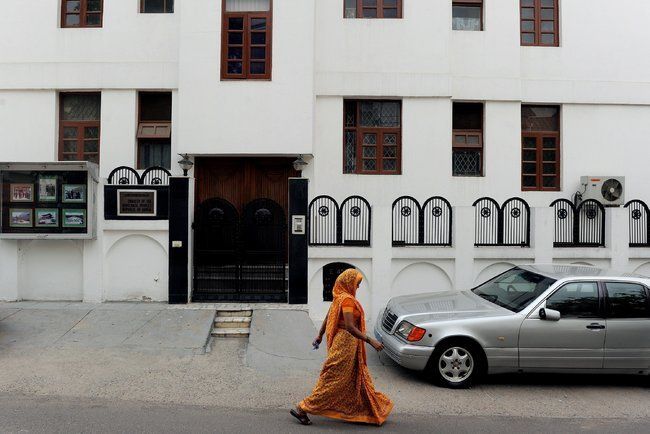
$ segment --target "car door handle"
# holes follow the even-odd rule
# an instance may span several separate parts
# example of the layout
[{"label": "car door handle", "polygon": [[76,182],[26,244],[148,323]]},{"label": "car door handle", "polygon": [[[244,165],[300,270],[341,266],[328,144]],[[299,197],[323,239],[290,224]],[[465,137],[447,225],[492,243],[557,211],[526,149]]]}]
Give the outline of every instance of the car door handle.
[{"label": "car door handle", "polygon": [[594,330],[598,330],[605,329],[605,325],[600,324],[596,323],[592,323],[592,324],[586,326],[587,329]]}]

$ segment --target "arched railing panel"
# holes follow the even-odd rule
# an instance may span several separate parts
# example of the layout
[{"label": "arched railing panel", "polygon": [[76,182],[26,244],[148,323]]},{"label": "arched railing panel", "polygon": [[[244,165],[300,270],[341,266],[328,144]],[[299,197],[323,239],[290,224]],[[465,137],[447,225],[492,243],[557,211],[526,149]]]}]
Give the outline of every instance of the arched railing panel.
[{"label": "arched railing panel", "polygon": [[526,201],[520,198],[511,198],[504,202],[501,208],[500,212],[502,220],[502,241],[501,245],[508,246],[530,246],[530,208]]},{"label": "arched railing panel", "polygon": [[577,242],[574,231],[576,226],[575,217],[575,207],[572,202],[566,199],[558,199],[551,203],[554,213],[554,247],[563,247],[575,245],[573,244]]},{"label": "arched railing panel", "polygon": [[428,199],[422,207],[422,214],[421,219],[422,223],[421,240],[421,244],[432,246],[452,246],[452,220],[453,222],[452,208],[448,200],[442,197],[436,196]]},{"label": "arched railing panel", "polygon": [[475,246],[492,246],[499,245],[500,238],[499,221],[500,206],[493,198],[485,197],[475,201],[473,205],[475,209]]},{"label": "arched railing panel", "polygon": [[140,177],[136,170],[130,167],[125,166],[121,166],[116,168],[109,174],[108,179],[108,185],[136,185],[140,184]]},{"label": "arched railing panel", "polygon": [[596,200],[590,199],[581,203],[576,209],[578,221],[578,242],[581,246],[592,247],[597,247],[604,246],[605,232],[605,207]]},{"label": "arched railing panel", "polygon": [[402,196],[393,202],[392,211],[392,242],[393,246],[411,246],[420,244],[421,222],[421,211],[419,202],[412,197],[406,196]]},{"label": "arched railing panel", "polygon": [[171,174],[168,170],[162,167],[150,167],[143,172],[141,176],[141,183],[145,185],[168,185]]},{"label": "arched railing panel", "polygon": [[650,210],[646,203],[640,200],[631,200],[624,206],[628,208],[629,216],[629,247],[650,247]]},{"label": "arched railing panel", "polygon": [[340,208],[341,220],[341,244],[355,246],[370,246],[371,216],[371,209],[367,200],[360,196],[351,196],[343,201]]},{"label": "arched railing panel", "polygon": [[335,199],[329,196],[322,195],[317,197],[312,200],[309,206],[309,241],[310,245],[318,246],[335,245],[339,243],[340,236],[339,225],[339,206]]}]

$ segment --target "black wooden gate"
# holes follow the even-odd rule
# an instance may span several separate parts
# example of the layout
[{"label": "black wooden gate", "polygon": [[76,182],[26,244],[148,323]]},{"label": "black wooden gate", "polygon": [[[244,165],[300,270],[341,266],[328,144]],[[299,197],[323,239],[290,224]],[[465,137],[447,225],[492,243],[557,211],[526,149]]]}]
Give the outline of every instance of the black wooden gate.
[{"label": "black wooden gate", "polygon": [[194,280],[193,301],[287,302],[287,225],[284,210],[277,202],[269,199],[256,199],[245,205],[240,215],[235,207],[225,199],[213,198],[205,201],[196,208],[194,230]]}]

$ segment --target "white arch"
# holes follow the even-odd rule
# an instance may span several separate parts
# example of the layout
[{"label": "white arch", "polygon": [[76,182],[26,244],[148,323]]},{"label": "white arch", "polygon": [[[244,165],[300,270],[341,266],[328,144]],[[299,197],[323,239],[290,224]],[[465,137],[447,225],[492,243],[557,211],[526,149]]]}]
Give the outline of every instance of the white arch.
[{"label": "white arch", "polygon": [[635,267],[634,273],[635,273],[650,277],[650,262],[645,262],[637,267],[636,269]]},{"label": "white arch", "polygon": [[108,256],[116,245],[126,239],[135,237],[140,238],[145,238],[154,241],[167,255],[168,251],[168,246],[163,244],[159,240],[152,236],[145,233],[139,234],[125,234],[114,240],[108,247],[104,256],[108,257]]},{"label": "white arch", "polygon": [[420,261],[414,263],[408,264],[400,269],[392,280],[391,285],[391,296],[422,293],[427,292],[439,292],[453,290],[453,281],[444,269],[433,263],[425,261]]}]

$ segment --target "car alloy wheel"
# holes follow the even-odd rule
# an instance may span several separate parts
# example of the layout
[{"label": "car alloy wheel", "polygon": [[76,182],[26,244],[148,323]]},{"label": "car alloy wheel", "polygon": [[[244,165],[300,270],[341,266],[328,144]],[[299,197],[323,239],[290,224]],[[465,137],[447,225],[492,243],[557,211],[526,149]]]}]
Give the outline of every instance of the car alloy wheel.
[{"label": "car alloy wheel", "polygon": [[471,376],[474,370],[475,364],[474,359],[469,351],[461,347],[455,346],[449,348],[440,355],[438,362],[438,369],[443,379],[453,384],[460,384],[468,380]]}]

